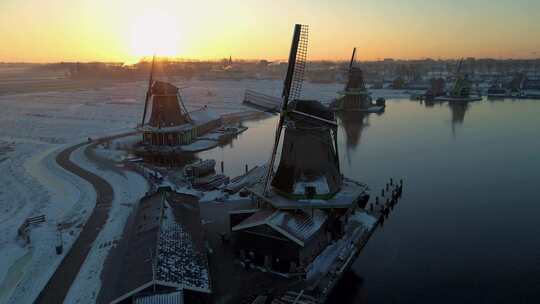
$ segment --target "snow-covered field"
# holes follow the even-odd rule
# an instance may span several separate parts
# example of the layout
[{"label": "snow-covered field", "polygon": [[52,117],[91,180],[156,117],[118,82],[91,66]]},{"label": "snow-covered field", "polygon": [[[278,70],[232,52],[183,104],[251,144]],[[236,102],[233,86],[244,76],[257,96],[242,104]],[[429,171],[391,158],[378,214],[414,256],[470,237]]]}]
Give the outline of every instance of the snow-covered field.
[{"label": "snow-covered field", "polygon": [[[55,161],[56,155],[62,150],[89,137],[96,137],[130,131],[139,122],[142,111],[142,98],[146,89],[144,82],[118,84],[109,88],[10,95],[0,96],[0,175],[0,292],[0,303],[31,303],[46,283],[79,233],[83,223],[90,214],[95,202],[95,193],[88,183],[60,168]],[[261,85],[254,82],[245,83],[234,81],[229,83],[195,82],[177,85],[189,86],[182,91],[189,110],[206,105],[222,114],[247,110],[241,103],[245,85],[257,88]],[[127,212],[121,210],[130,208],[122,203],[132,203],[146,187],[138,186],[144,181],[137,174],[127,172],[123,177],[109,173],[98,172],[114,185],[117,195],[111,211],[114,222],[109,222],[95,243],[106,244],[121,233]],[[68,297],[73,302],[92,302],[99,285],[99,270],[108,250],[108,246],[98,247],[91,251]],[[44,214],[46,222],[32,228],[30,234],[31,243],[27,245],[17,238],[17,231],[26,218]],[[55,248],[58,238],[57,223],[71,223],[70,227],[63,232],[64,250],[63,255],[56,255]],[[95,173],[98,169],[79,158],[82,164]],[[279,82],[268,82],[267,87],[279,86]],[[72,157],[83,157],[81,148]]]},{"label": "snow-covered field", "polygon": [[[63,233],[64,254],[80,231],[83,222],[90,214],[95,202],[95,193],[87,182],[61,169],[55,162],[55,156],[62,150],[76,143],[92,138],[131,131],[141,119],[146,82],[119,83],[109,87],[63,91],[54,91],[0,96],[0,190],[0,281],[0,303],[31,303],[64,257],[55,253],[55,246],[57,238],[56,223],[72,223]],[[281,81],[263,80],[223,81],[194,81],[174,82],[182,88],[181,93],[188,109],[192,110],[206,105],[219,113],[229,113],[251,110],[241,104],[245,88],[276,96],[281,94]],[[84,159],[79,159],[84,166],[104,177],[115,186],[116,196],[111,213],[115,222],[109,222],[96,241],[104,244],[118,236],[124,223],[127,209],[122,203],[131,203],[145,187],[133,186],[142,184],[142,179],[134,173],[126,173],[125,177],[103,172]],[[67,299],[74,302],[93,302],[99,283],[100,264],[106,255],[108,247],[97,247],[91,251]],[[331,100],[342,87],[338,84],[316,84],[305,83],[302,97]],[[30,229],[31,245],[24,245],[17,237],[17,230],[27,217],[46,215],[46,222]],[[388,96],[397,92],[375,91],[374,96]],[[73,156],[82,158],[82,148]]]}]

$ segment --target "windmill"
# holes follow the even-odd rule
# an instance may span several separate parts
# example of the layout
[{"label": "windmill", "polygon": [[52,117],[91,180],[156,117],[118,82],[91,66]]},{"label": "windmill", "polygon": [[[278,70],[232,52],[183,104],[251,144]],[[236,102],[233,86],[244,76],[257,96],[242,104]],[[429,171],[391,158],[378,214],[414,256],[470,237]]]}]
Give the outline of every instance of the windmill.
[{"label": "windmill", "polygon": [[461,72],[463,67],[463,58],[461,58],[458,63],[457,69],[456,72],[456,79],[453,87],[451,92],[451,96],[456,97],[465,98],[469,97],[471,89],[471,84],[468,78],[463,76]]},{"label": "windmill", "polygon": [[[341,177],[337,147],[337,125],[332,112],[317,101],[309,100],[300,100],[303,79],[306,63],[308,36],[308,27],[304,25],[295,25],[289,57],[287,73],[284,82],[280,115],[276,130],[274,143],[266,176],[264,182],[263,195],[268,196],[270,184],[282,194],[295,194],[295,185],[300,179],[324,175],[330,194],[337,192],[341,184]],[[280,163],[277,171],[274,175],[274,164],[279,143],[284,127],[285,129]],[[307,196],[312,196],[314,188],[306,187]]]},{"label": "windmill", "polygon": [[354,47],[352,53],[348,71],[348,79],[345,87],[345,91],[365,91],[365,85],[362,71],[359,67],[355,67],[354,64],[356,60],[356,47]]},{"label": "windmill", "polygon": [[152,110],[150,115],[149,124],[155,127],[163,127],[174,126],[193,122],[180,95],[180,88],[168,83],[154,80],[155,65],[156,57],[154,54],[152,61],[147,91],[146,93],[143,113],[141,123],[141,127],[145,126],[148,108],[148,104],[151,98],[152,100]]}]

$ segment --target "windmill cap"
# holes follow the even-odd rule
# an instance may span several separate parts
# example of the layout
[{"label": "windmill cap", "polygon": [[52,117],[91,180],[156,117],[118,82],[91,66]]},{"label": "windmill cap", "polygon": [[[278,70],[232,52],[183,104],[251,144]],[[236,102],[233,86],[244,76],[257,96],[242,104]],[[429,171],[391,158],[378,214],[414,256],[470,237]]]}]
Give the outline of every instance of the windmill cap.
[{"label": "windmill cap", "polygon": [[176,95],[179,89],[175,86],[169,83],[160,81],[155,81],[152,86],[152,94],[155,95]]},{"label": "windmill cap", "polygon": [[328,120],[334,120],[334,115],[332,111],[317,100],[296,100],[291,104],[294,110],[308,114],[312,115]]}]

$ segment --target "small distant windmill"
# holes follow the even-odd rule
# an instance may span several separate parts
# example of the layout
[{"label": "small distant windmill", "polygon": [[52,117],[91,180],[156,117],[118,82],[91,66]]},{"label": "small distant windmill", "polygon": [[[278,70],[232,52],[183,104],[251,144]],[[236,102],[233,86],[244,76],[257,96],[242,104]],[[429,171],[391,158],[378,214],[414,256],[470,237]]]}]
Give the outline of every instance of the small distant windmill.
[{"label": "small distant windmill", "polygon": [[[265,178],[263,195],[267,196],[270,184],[289,194],[297,179],[303,174],[330,174],[331,183],[338,188],[341,183],[339,169],[339,163],[337,149],[337,125],[332,114],[317,101],[300,100],[302,85],[306,64],[308,37],[308,26],[296,24],[294,30],[289,57],[287,73],[284,82],[280,115],[276,131],[275,138],[267,173]],[[284,127],[286,128],[281,159],[276,178],[272,180],[276,155],[282,132]],[[327,166],[329,159],[331,164]],[[333,132],[328,132],[329,128]]]},{"label": "small distant windmill", "polygon": [[358,67],[355,66],[356,58],[356,47],[354,47],[352,53],[348,71],[348,79],[345,88],[345,92],[357,91],[364,92],[366,91],[366,89],[362,70]]}]

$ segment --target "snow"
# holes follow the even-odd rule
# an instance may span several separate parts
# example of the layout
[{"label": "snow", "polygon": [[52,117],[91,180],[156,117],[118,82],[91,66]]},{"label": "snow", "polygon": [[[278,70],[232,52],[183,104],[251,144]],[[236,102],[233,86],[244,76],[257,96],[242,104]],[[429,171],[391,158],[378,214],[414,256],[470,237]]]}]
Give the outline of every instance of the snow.
[{"label": "snow", "polygon": [[373,229],[376,222],[376,219],[372,216],[362,211],[356,210],[355,213],[350,216],[346,229],[346,233],[344,237],[326,247],[308,267],[306,276],[308,280],[312,279],[322,274],[328,273],[338,258],[342,258],[354,251],[356,247],[356,242],[367,232]]},{"label": "snow", "polygon": [[141,176],[131,171],[104,170],[102,165],[99,166],[87,159],[83,153],[76,153],[71,159],[85,169],[100,176],[113,186],[114,193],[114,197],[111,208],[109,218],[94,242],[93,246],[80,270],[67,295],[65,301],[67,303],[95,303],[98,294],[101,287],[101,282],[100,277],[104,262],[111,248],[122,235],[125,224],[132,210],[136,207],[138,202],[145,194],[148,190],[148,185],[145,179]]},{"label": "snow", "polygon": [[97,147],[95,150],[96,154],[101,157],[109,159],[114,161],[119,162],[126,159],[128,155],[129,154],[125,151],[113,149],[109,149],[104,147]]},{"label": "snow", "polygon": [[[74,222],[64,233],[64,255],[68,250],[95,203],[95,193],[88,183],[58,167],[54,161],[57,153],[69,146],[92,138],[131,131],[140,121],[147,82],[141,81],[124,83],[93,89],[80,89],[76,91],[57,91],[0,96],[0,182],[0,273],[0,287],[17,286],[0,292],[0,302],[15,303],[31,303],[63,258],[55,254],[54,247],[56,240],[56,222]],[[282,84],[280,80],[205,81],[193,80],[175,84],[183,87],[182,96],[189,111],[205,106],[219,114],[242,112],[252,109],[242,105],[245,88],[280,97]],[[79,291],[83,292],[95,290],[100,282],[80,279],[87,275],[96,278],[99,271],[99,262],[106,250],[92,249],[89,260],[80,272],[85,274],[77,279]],[[44,214],[48,220],[31,231],[32,246],[22,246],[16,239],[17,229],[26,217]],[[302,97],[332,100],[343,86],[338,84],[320,85],[305,83]],[[121,181],[107,173],[99,173],[107,179],[115,179],[115,187],[121,187],[121,196],[143,188],[139,187],[126,188],[127,180],[138,178],[126,173],[126,181]],[[96,244],[113,238],[123,220],[124,211],[113,206],[112,212],[121,217],[114,223],[110,224],[111,238],[98,238]],[[112,141],[112,145],[118,147],[136,142],[136,136]],[[374,96],[390,96],[398,91],[373,91]],[[194,148],[206,148],[215,141],[194,143]],[[217,197],[217,193],[205,194],[207,200]],[[70,299],[81,298],[70,294]],[[74,153],[80,156],[82,149]],[[97,151],[109,155],[109,151]],[[207,94],[210,88],[214,94]]]},{"label": "snow", "polygon": [[[95,201],[95,194],[90,185],[83,180],[64,171],[56,165],[55,159],[56,155],[65,146],[55,147],[50,147],[35,155],[30,156],[35,147],[35,143],[21,143],[19,152],[13,160],[15,165],[21,170],[18,175],[7,175],[8,178],[23,178],[24,183],[20,185],[15,183],[4,193],[10,196],[12,200],[22,206],[10,213],[8,219],[4,218],[0,226],[3,232],[2,245],[0,251],[3,257],[1,267],[4,283],[9,282],[14,285],[12,289],[2,295],[2,300],[8,303],[17,303],[32,302],[46,283],[69,249],[80,231],[80,224],[86,220]],[[46,222],[30,230],[31,245],[24,247],[16,240],[16,231],[25,218],[43,213],[46,217]],[[56,228],[56,223],[73,223],[62,235],[64,250],[62,255],[56,255],[55,249],[58,235]],[[23,264],[17,263],[18,270],[8,267],[29,253],[30,257]],[[5,277],[8,268],[12,275]],[[18,162],[23,161],[22,167]],[[4,203],[2,207],[9,207]]]},{"label": "snow", "polygon": [[165,282],[180,283],[186,288],[191,288],[209,290],[210,283],[209,278],[208,266],[205,259],[201,256],[203,253],[196,251],[194,247],[190,234],[186,232],[182,225],[176,222],[171,208],[167,201],[165,204],[164,216],[162,221],[160,230],[156,268],[156,280]]},{"label": "snow", "polygon": [[200,139],[188,145],[182,145],[181,148],[182,151],[191,152],[196,152],[209,149],[215,147],[219,145],[219,141],[204,139]]},{"label": "snow", "polygon": [[[146,81],[119,84],[106,88],[20,94],[0,96],[0,173],[0,256],[0,287],[14,284],[18,286],[0,293],[0,302],[15,303],[32,302],[60,262],[62,257],[55,254],[56,232],[56,222],[71,221],[75,223],[64,234],[64,254],[80,231],[78,227],[87,217],[95,202],[95,194],[88,183],[64,171],[55,164],[54,158],[60,150],[86,139],[131,131],[140,120],[146,87]],[[217,82],[191,81],[184,84],[189,86],[181,91],[189,111],[205,105],[220,114],[251,110],[241,104],[245,87],[263,87],[269,84],[252,81]],[[40,237],[32,237],[32,246],[22,246],[16,239],[17,229],[27,217],[45,214],[48,221],[32,231],[31,236],[38,233]],[[117,145],[130,144],[135,140],[116,140]],[[210,86],[215,94],[211,97],[206,94]],[[280,86],[280,82],[271,83],[271,85]]]},{"label": "snow", "polygon": [[375,224],[376,224],[377,220],[374,216],[372,216],[365,212],[360,212],[358,211],[351,215],[349,219],[350,221],[354,221],[360,224],[369,229],[372,229]]},{"label": "snow", "polygon": [[275,229],[280,231],[284,231],[288,234],[298,238],[303,244],[308,240],[318,231],[319,231],[327,219],[327,216],[325,212],[320,210],[313,210],[311,211],[297,211],[296,213],[284,211],[277,211],[275,215],[268,220],[268,224]]},{"label": "snow", "polygon": [[321,194],[326,194],[330,193],[330,191],[327,180],[325,176],[321,176],[314,180],[301,180],[294,184],[294,194],[300,195],[304,195],[306,187],[314,187],[315,189],[316,194],[320,195]]}]

